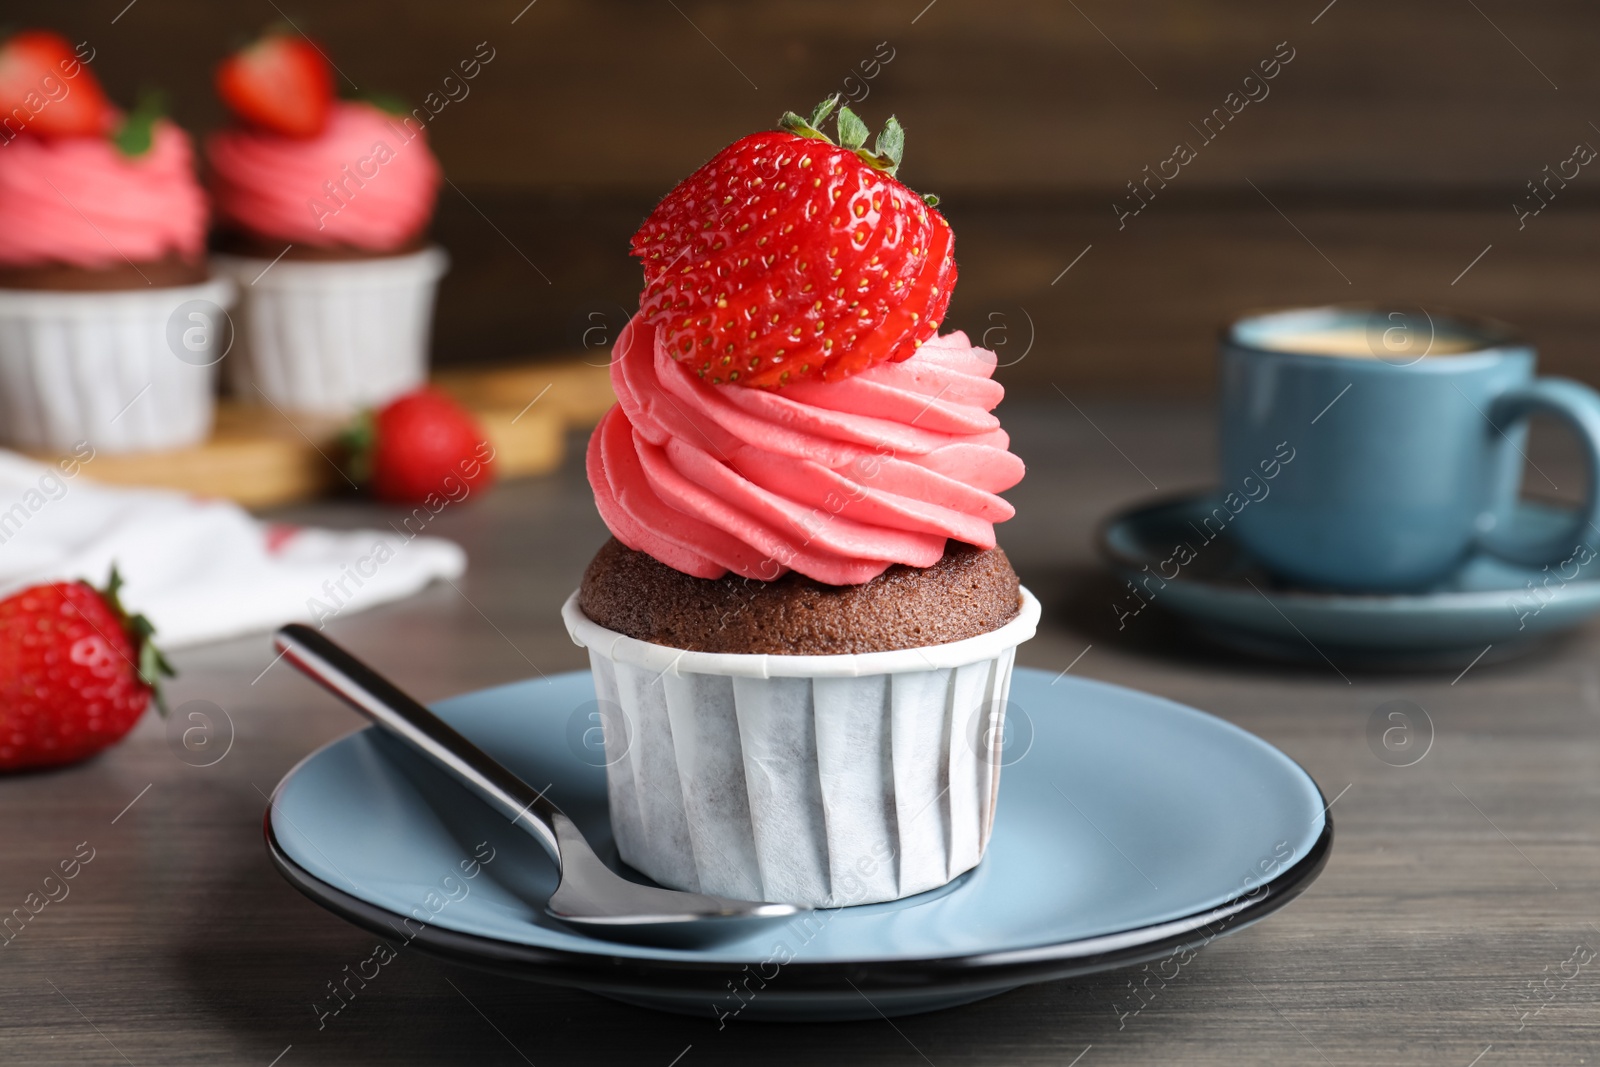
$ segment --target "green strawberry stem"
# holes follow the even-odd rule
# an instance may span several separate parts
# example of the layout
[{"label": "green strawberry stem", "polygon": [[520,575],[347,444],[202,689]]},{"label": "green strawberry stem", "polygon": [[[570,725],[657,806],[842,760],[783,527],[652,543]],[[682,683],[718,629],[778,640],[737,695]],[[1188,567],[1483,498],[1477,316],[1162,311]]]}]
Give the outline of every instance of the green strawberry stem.
[{"label": "green strawberry stem", "polygon": [[822,140],[831,144],[833,140],[820,131],[826,119],[836,106],[840,98],[839,94],[833,94],[817,105],[809,119],[803,117],[791,111],[785,112],[780,121],[780,128],[804,137]]},{"label": "green strawberry stem", "polygon": [[148,152],[153,144],[155,123],[167,114],[165,95],[158,90],[144,89],[132,111],[128,113],[112,136],[113,143],[123,155],[131,158],[140,156]]},{"label": "green strawberry stem", "polygon": [[411,114],[412,110],[401,96],[379,90],[364,90],[356,89],[340,94],[343,99],[369,104],[395,117],[404,117]]},{"label": "green strawberry stem", "polygon": [[820,130],[823,123],[838,104],[841,98],[840,94],[836,93],[821,101],[814,109],[811,118],[811,125]]},{"label": "green strawberry stem", "polygon": [[373,474],[373,454],[376,444],[376,427],[374,410],[364,408],[339,435],[338,443],[343,470],[354,485],[365,488],[371,481]]},{"label": "green strawberry stem", "polygon": [[[864,163],[894,178],[903,159],[905,140],[904,130],[895,116],[891,115],[877,136],[870,151],[864,147],[870,131],[865,122],[848,107],[839,106],[840,94],[835,93],[819,103],[808,119],[791,111],[785,112],[780,121],[780,128],[798,136],[836,143],[822,131],[822,126],[837,106],[836,127],[840,146],[855,152]],[[929,207],[938,206],[939,198],[932,194],[923,194],[922,198]]]},{"label": "green strawberry stem", "polygon": [[[848,107],[841,107],[838,114],[837,128],[841,145],[862,155],[862,147],[865,143],[870,132],[865,122],[861,119]],[[874,166],[878,166],[876,155],[863,155],[864,160]],[[890,169],[881,167],[879,169]]]},{"label": "green strawberry stem", "polygon": [[889,159],[892,163],[889,173],[894,174],[903,158],[905,137],[903,128],[892,114],[874,142],[873,153],[878,159]]},{"label": "green strawberry stem", "polygon": [[114,562],[106,587],[98,591],[135,643],[139,678],[151,691],[159,712],[164,718],[169,712],[161,687],[161,677],[176,677],[177,673],[151,639],[156,631],[153,625],[143,614],[129,614],[120,601],[119,593],[124,582]]}]

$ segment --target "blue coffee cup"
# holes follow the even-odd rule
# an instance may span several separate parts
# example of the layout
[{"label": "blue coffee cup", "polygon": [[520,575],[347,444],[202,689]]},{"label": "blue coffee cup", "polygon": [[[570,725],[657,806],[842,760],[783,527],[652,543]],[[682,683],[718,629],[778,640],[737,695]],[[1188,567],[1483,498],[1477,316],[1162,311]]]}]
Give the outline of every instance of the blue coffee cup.
[{"label": "blue coffee cup", "polygon": [[[1600,531],[1600,394],[1573,380],[1534,377],[1535,351],[1503,324],[1411,309],[1322,306],[1245,316],[1225,329],[1221,345],[1221,505],[1205,525],[1222,525],[1271,572],[1294,584],[1351,591],[1400,592],[1427,590],[1478,552],[1532,567],[1561,562]],[[1576,433],[1588,462],[1587,492],[1568,529],[1535,536],[1512,521],[1521,481],[1529,415],[1550,413]]]}]

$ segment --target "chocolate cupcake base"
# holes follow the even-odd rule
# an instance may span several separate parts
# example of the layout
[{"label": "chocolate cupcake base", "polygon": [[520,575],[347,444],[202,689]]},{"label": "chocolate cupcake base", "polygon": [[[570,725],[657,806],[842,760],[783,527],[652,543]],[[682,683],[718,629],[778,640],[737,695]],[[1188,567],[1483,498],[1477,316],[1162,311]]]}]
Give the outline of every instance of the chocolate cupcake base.
[{"label": "chocolate cupcake base", "polygon": [[950,542],[943,558],[929,569],[895,565],[876,578],[857,586],[828,586],[793,571],[770,583],[729,575],[717,580],[688,576],[612,539],[603,546],[583,575],[578,605],[596,623],[636,639],[681,649],[725,653],[781,655],[824,655],[869,653],[960,641],[997,629],[1016,617],[1020,605],[1018,580],[1003,551]]},{"label": "chocolate cupcake base", "polygon": [[104,292],[201,285],[210,279],[210,271],[204,259],[186,259],[176,254],[160,259],[137,263],[121,261],[98,268],[90,268],[64,263],[48,263],[29,266],[0,266],[0,289],[64,292]]},{"label": "chocolate cupcake base", "polygon": [[343,262],[375,259],[416,254],[429,246],[425,235],[419,235],[391,248],[376,250],[341,244],[311,245],[230,230],[216,233],[212,242],[213,251],[222,255],[270,261]]}]

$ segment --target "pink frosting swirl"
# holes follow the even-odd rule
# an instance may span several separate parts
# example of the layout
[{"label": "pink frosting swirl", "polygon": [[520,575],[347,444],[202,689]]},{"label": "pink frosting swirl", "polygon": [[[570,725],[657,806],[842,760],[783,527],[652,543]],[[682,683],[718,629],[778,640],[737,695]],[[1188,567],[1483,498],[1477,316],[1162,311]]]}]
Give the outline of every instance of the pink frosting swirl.
[{"label": "pink frosting swirl", "polygon": [[156,124],[151,147],[138,157],[124,156],[109,139],[89,136],[46,140],[24,135],[0,146],[0,265],[23,267],[60,263],[92,269],[162,259],[174,253],[193,260],[202,255],[207,215],[205,196],[194,175],[194,154],[187,134],[164,119]]},{"label": "pink frosting swirl", "polygon": [[367,103],[335,103],[325,130],[314,138],[298,139],[242,127],[221,130],[207,139],[207,155],[213,170],[212,191],[219,220],[259,237],[314,246],[344,245],[375,252],[392,251],[417,237],[430,221],[442,173],[422,129]]},{"label": "pink frosting swirl", "polygon": [[832,586],[864,583],[897,562],[927,568],[942,558],[949,537],[987,549],[995,546],[994,525],[1015,513],[997,493],[1017,484],[1025,470],[992,412],[1004,391],[993,379],[995,354],[972,346],[961,332],[933,338],[903,363],[883,363],[841,381],[797,383],[777,392],[706,383],[669,355],[655,332],[635,315],[615,345],[610,377],[620,402],[607,413],[590,439],[586,468],[602,518],[620,542],[688,575],[715,579],[729,572],[769,581],[791,569]]}]

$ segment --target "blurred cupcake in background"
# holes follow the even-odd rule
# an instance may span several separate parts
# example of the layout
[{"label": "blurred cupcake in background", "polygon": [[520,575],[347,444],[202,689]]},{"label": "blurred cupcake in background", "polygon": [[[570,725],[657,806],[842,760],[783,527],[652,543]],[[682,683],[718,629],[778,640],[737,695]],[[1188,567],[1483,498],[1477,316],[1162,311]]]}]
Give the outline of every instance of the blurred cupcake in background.
[{"label": "blurred cupcake in background", "polygon": [[210,278],[204,255],[207,210],[188,135],[161,115],[159,99],[150,96],[126,116],[110,104],[90,68],[94,51],[46,31],[25,31],[0,43],[0,439],[15,447],[62,452],[85,442],[102,452],[171,448],[199,442],[209,433],[214,410],[213,365],[226,351],[225,306],[231,302],[232,283]]},{"label": "blurred cupcake in background", "polygon": [[274,31],[225,60],[217,70],[217,90],[238,122],[208,138],[206,147],[218,230],[216,265],[239,284],[242,297],[241,347],[234,386],[243,398],[265,399],[285,409],[335,415],[385,402],[422,384],[426,378],[432,310],[438,280],[448,266],[445,252],[425,239],[442,173],[418,123],[371,103],[335,100],[329,63],[311,40]]}]

